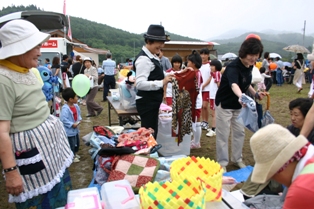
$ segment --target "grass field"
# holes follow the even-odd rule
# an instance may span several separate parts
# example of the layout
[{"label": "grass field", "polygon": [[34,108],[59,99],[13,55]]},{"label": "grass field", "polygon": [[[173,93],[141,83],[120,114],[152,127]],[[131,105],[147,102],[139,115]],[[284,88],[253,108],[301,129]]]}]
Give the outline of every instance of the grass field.
[{"label": "grass field", "polygon": [[[294,99],[300,97],[306,97],[309,90],[310,84],[303,85],[303,90],[299,95],[297,92],[297,88],[291,84],[285,84],[281,88],[273,85],[270,91],[270,96],[271,100],[270,111],[275,120],[276,123],[286,126],[290,124],[290,115],[288,107],[289,102]],[[88,186],[92,178],[92,172],[93,162],[88,152],[89,148],[82,143],[81,144],[79,154],[81,157],[81,162],[72,164],[69,170],[71,175],[73,185],[73,189],[84,188]],[[99,91],[95,100],[97,102],[104,107],[104,110],[100,116],[86,119],[87,111],[85,106],[81,106],[83,120],[80,126],[81,133],[80,134],[81,137],[92,131],[92,127],[95,125],[108,125],[108,121],[107,102],[101,102],[102,98],[102,91]],[[201,141],[202,149],[192,150],[190,155],[208,157],[212,159],[216,159],[215,147],[216,147],[215,137],[206,137],[206,131],[203,131]],[[252,135],[252,133],[246,130],[246,134],[243,152],[243,160],[248,165],[254,165],[254,162],[251,150],[250,151],[249,140]],[[8,196],[5,190],[5,182],[1,176],[0,181],[0,209],[9,208],[15,208],[14,204],[8,204]],[[118,117],[112,111],[112,119],[116,122],[118,121]],[[238,169],[230,164],[226,169],[230,170]],[[265,109],[266,100],[261,102]]]}]

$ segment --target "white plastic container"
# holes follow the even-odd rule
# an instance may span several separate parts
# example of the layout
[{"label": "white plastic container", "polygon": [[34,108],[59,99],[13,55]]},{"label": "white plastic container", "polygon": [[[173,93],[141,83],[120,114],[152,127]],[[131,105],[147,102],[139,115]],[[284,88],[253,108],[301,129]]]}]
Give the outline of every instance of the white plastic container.
[{"label": "white plastic container", "polygon": [[127,180],[118,180],[120,181],[116,181],[108,182],[103,184],[100,191],[102,199],[105,205],[105,209],[139,209],[140,207],[139,203],[137,199],[134,194],[134,193],[130,184]]},{"label": "white plastic container", "polygon": [[183,140],[178,146],[177,137],[173,137],[169,134],[170,135],[166,135],[159,131],[158,130],[157,139],[157,143],[162,145],[162,146],[158,151],[159,154],[165,157],[176,155],[190,155],[190,149],[191,139],[191,135],[185,135],[183,138]]},{"label": "white plastic container", "polygon": [[89,188],[74,190],[72,190],[68,192],[66,209],[102,209],[101,204],[100,196],[97,188],[95,187],[91,187],[93,188]]}]

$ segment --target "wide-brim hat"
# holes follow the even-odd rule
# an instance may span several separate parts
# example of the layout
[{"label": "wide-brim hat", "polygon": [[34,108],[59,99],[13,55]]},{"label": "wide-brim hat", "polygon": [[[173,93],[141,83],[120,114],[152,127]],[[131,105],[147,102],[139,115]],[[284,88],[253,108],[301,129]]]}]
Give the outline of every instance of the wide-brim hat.
[{"label": "wide-brim hat", "polygon": [[50,34],[45,33],[41,32],[37,29],[35,25],[30,22],[25,20],[17,19],[6,23],[0,30],[0,59],[5,59],[9,57],[20,55],[25,53],[48,40],[50,38]]},{"label": "wide-brim hat", "polygon": [[290,160],[295,153],[308,143],[308,140],[304,136],[300,135],[296,137],[287,129],[277,124],[271,124],[260,129],[251,137],[250,142],[251,150],[252,150],[255,162],[251,180],[256,183],[264,183],[277,173],[284,164]]},{"label": "wide-brim hat", "polygon": [[166,41],[164,42],[170,41],[170,36],[165,34],[165,31],[163,26],[159,25],[150,25],[147,31],[148,32],[144,34],[144,38],[146,39],[160,41]]}]

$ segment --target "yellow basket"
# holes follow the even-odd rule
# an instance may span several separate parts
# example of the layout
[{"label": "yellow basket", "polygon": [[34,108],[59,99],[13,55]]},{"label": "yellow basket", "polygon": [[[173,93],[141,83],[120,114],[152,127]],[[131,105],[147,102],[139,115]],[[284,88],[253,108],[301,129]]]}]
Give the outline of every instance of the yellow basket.
[{"label": "yellow basket", "polygon": [[170,171],[171,178],[174,180],[180,179],[191,178],[191,177],[202,182],[202,185],[205,190],[205,201],[221,201],[222,195],[222,180],[223,168],[216,162],[207,158],[201,158],[192,156],[194,157],[189,157],[183,158],[176,160],[171,164]]},{"label": "yellow basket", "polygon": [[140,188],[139,193],[141,209],[199,209],[205,209],[205,192],[202,187],[200,182],[194,179],[188,178],[190,179],[177,179],[171,182],[167,181],[163,183],[156,182],[152,183],[150,182]]}]

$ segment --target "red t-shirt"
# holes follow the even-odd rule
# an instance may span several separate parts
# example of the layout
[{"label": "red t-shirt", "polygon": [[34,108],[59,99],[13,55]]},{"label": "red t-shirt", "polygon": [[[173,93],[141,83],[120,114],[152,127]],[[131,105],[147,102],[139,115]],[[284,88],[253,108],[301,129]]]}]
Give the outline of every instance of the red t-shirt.
[{"label": "red t-shirt", "polygon": [[[292,183],[288,190],[288,192],[286,196],[284,204],[283,209],[306,209],[314,209],[313,199],[314,197],[314,169],[310,167],[309,172],[304,172],[305,170],[302,171]],[[308,170],[308,165],[310,166],[314,166],[314,157],[310,159],[309,159],[306,164],[306,170]]]},{"label": "red t-shirt", "polygon": [[75,107],[76,106],[71,106],[70,108],[73,114],[74,120],[75,121],[77,121],[77,111]]}]

